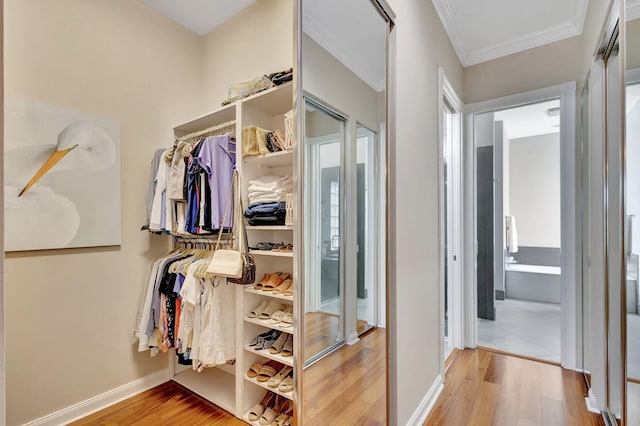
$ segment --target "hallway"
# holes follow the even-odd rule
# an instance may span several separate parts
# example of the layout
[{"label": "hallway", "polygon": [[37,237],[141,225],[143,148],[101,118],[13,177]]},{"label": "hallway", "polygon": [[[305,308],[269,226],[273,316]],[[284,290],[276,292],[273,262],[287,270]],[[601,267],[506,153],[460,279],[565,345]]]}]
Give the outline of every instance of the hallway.
[{"label": "hallway", "polygon": [[587,411],[584,400],[585,388],[582,374],[555,366],[494,353],[484,350],[466,350],[458,352],[447,372],[444,389],[429,416],[424,424],[429,426],[478,425],[600,425],[604,424],[600,416]]}]

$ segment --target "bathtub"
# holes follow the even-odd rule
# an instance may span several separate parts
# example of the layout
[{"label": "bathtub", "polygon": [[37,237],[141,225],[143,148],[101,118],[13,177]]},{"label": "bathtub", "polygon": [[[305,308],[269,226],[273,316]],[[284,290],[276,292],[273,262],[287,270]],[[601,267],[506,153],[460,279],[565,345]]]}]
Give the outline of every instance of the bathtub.
[{"label": "bathtub", "polygon": [[508,298],[519,299],[551,303],[560,303],[561,299],[561,267],[551,266],[520,264],[507,264],[505,267],[505,296]]}]

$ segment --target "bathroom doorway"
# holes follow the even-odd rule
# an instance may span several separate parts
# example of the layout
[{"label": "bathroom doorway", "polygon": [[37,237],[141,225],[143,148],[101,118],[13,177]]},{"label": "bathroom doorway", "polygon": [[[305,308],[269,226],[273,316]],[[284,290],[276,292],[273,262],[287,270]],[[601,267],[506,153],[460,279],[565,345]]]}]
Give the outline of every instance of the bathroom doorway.
[{"label": "bathroom doorway", "polygon": [[551,99],[475,114],[474,122],[476,173],[477,268],[476,272],[477,294],[477,345],[499,351],[561,364],[562,309],[561,248],[562,235],[561,194],[562,182],[560,98]]},{"label": "bathroom doorway", "polygon": [[464,312],[462,276],[462,149],[462,104],[440,68],[439,72],[440,88],[440,147],[439,152],[441,165],[439,170],[440,242],[440,263],[441,299],[442,307],[441,316],[442,326],[441,331],[443,339],[442,363],[443,369],[454,349],[464,348],[463,335],[463,316]]}]

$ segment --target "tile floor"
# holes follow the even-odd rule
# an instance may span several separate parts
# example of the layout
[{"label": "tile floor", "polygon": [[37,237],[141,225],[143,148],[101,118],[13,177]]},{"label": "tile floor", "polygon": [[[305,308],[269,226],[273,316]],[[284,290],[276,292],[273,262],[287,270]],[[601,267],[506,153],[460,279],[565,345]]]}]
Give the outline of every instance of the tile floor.
[{"label": "tile floor", "polygon": [[496,301],[496,321],[478,319],[478,345],[496,349],[507,352],[560,363],[561,339],[561,329],[560,304],[535,302],[512,299],[507,299],[502,301]]}]

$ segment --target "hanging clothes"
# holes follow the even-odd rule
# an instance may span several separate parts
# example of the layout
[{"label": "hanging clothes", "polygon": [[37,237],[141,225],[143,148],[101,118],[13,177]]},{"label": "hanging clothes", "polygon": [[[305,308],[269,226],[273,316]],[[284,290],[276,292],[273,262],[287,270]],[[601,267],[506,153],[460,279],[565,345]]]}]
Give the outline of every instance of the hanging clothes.
[{"label": "hanging clothes", "polygon": [[155,178],[153,199],[148,229],[153,232],[164,232],[176,235],[206,235],[215,233],[221,226],[230,229],[233,225],[233,212],[227,215],[224,225],[221,223],[227,195],[230,190],[235,163],[235,139],[228,135],[210,136],[194,142],[179,141],[174,147],[164,151]]},{"label": "hanging clothes", "polygon": [[137,335],[139,340],[138,351],[150,350],[152,356],[175,347],[181,363],[191,363],[195,370],[216,366],[235,359],[235,296],[234,287],[227,283],[226,279],[218,277],[205,278],[200,274],[208,265],[213,252],[181,250],[152,262],[146,289],[141,300],[141,309],[138,316]]}]

